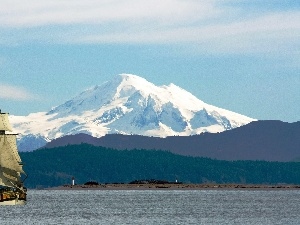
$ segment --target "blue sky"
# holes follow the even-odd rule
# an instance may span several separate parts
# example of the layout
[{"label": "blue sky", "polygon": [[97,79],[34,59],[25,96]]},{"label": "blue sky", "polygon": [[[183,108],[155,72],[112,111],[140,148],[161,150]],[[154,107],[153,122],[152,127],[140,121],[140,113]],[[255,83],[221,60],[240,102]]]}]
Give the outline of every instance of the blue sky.
[{"label": "blue sky", "polygon": [[138,75],[157,85],[173,83],[189,91],[203,101],[216,106],[230,110],[258,119],[275,119],[290,122],[300,121],[300,1],[254,0],[155,0],[151,1],[93,0],[61,0],[49,1],[29,0],[25,2],[20,0],[0,1],[0,108],[14,115],[26,115],[32,112],[47,111],[52,107],[63,103],[89,87],[102,83],[121,73],[130,73]]}]

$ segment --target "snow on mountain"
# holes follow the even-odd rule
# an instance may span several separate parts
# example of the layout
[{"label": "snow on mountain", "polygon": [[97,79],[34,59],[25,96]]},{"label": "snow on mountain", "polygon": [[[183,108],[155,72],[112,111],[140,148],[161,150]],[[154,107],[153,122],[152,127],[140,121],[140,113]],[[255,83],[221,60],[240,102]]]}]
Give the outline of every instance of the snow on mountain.
[{"label": "snow on mountain", "polygon": [[35,146],[41,147],[44,143],[65,135],[80,133],[85,133],[96,137],[100,137],[110,133],[136,134],[163,137],[177,135],[183,136],[197,134],[204,132],[220,132],[238,127],[246,124],[254,120],[254,119],[220,108],[205,103],[188,92],[173,84],[166,86],[157,86],[138,76],[129,74],[121,74],[116,76],[110,81],[106,82],[100,86],[96,86],[85,91],[65,103],[53,108],[48,112],[33,113],[26,116],[9,116],[15,131],[21,134],[18,143],[27,146],[26,140],[30,141],[35,140]]}]

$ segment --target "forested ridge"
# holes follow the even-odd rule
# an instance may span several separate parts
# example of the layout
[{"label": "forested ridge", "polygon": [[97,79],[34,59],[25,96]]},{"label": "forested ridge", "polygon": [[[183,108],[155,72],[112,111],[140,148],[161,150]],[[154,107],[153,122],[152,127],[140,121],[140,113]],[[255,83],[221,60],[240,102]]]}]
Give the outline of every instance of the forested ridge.
[{"label": "forested ridge", "polygon": [[29,188],[40,188],[57,186],[70,183],[73,176],[77,184],[82,184],[88,181],[96,181],[100,183],[126,183],[136,180],[143,180],[152,179],[173,181],[177,180],[184,183],[232,183],[255,184],[300,184],[300,162],[278,162],[256,161],[231,161],[217,160],[206,158],[177,155],[166,151],[152,150],[118,150],[85,144],[79,145],[71,145],[49,149],[42,149],[31,152],[24,152],[20,153],[24,165],[24,169],[28,176],[24,184]]},{"label": "forested ridge", "polygon": [[198,135],[184,136],[170,136],[163,138],[138,135],[108,134],[99,138],[86,134],[79,133],[79,134],[64,136],[51,141],[43,148],[49,148],[85,143],[104,147],[117,149],[121,150],[125,149],[129,149],[166,150],[176,154],[187,156],[205,157],[222,160],[257,160],[286,162],[299,160],[300,156],[300,140],[299,136],[300,130],[300,122],[290,123],[279,121],[266,120],[268,121],[254,121],[246,125],[234,129],[219,133],[202,133]]}]

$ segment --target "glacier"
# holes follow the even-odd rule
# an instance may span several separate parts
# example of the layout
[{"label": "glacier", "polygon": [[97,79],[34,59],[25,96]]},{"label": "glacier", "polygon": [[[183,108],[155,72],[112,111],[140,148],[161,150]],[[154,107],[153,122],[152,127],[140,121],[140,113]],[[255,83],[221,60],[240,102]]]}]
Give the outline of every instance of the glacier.
[{"label": "glacier", "polygon": [[46,143],[62,136],[74,134],[83,133],[98,137],[113,133],[130,134],[136,134],[140,135],[162,137],[178,135],[185,136],[199,134],[205,132],[215,133],[221,132],[239,127],[249,123],[255,119],[227,110],[210,105],[202,101],[187,91],[173,84],[160,86],[157,86],[143,78],[139,76],[131,74],[121,74],[113,77],[113,79],[102,84],[88,89],[66,102],[53,108],[47,112],[42,112],[32,113],[26,116],[18,116],[10,115],[10,120],[15,131],[19,133],[18,144],[21,151],[30,151],[42,146]]}]

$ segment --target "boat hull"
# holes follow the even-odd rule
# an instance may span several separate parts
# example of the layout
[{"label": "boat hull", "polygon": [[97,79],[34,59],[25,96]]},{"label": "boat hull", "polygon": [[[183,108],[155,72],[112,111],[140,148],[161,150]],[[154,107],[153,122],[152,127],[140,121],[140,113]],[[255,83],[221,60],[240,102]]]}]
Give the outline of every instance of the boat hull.
[{"label": "boat hull", "polygon": [[2,193],[0,193],[0,206],[3,205],[25,205],[26,203],[26,196],[27,196],[25,192],[21,192],[11,191],[2,191]]},{"label": "boat hull", "polygon": [[24,200],[14,199],[12,200],[8,200],[0,202],[0,206],[5,205],[25,205],[26,203],[26,201]]}]

